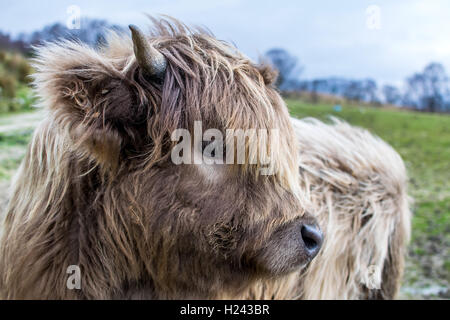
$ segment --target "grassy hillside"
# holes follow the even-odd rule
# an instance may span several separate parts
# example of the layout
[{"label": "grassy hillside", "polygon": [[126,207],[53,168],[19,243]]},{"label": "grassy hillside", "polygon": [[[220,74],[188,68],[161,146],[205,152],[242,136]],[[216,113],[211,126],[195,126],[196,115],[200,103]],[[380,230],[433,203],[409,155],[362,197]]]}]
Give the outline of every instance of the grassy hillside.
[{"label": "grassy hillside", "polygon": [[34,99],[28,85],[31,80],[28,76],[32,73],[32,69],[27,59],[18,53],[9,52],[0,50],[0,113],[30,109],[34,101]]},{"label": "grassy hillside", "polygon": [[299,118],[308,117],[316,117],[326,121],[331,116],[335,116],[345,120],[354,125],[366,128],[389,143],[400,153],[406,164],[410,179],[409,186],[410,194],[415,198],[413,224],[412,241],[410,247],[407,273],[405,279],[405,288],[403,292],[405,296],[438,296],[450,298],[450,292],[444,293],[450,282],[450,116],[421,113],[416,113],[390,109],[362,107],[344,107],[338,112],[330,105],[313,105],[287,99],[287,103],[292,115]]}]

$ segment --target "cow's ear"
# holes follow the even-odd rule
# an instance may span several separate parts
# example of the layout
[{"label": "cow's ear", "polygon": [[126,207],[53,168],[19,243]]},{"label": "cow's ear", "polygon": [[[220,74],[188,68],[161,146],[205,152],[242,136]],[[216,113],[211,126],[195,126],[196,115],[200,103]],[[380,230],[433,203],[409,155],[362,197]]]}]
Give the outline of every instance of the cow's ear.
[{"label": "cow's ear", "polygon": [[[35,82],[36,91],[58,124],[69,134],[73,141],[72,146],[76,146],[76,151],[93,159],[104,167],[116,168],[124,147],[135,147],[140,143],[149,142],[140,140],[147,135],[141,131],[145,127],[145,123],[149,116],[150,109],[147,102],[147,94],[135,79],[134,70],[146,78],[146,83],[155,82],[159,83],[163,80],[167,64],[166,58],[152,46],[147,37],[136,26],[131,26],[133,51],[120,57],[109,57],[96,50],[74,42],[65,42],[46,45],[37,52],[34,65],[36,69]],[[134,62],[132,58],[136,60],[138,69],[130,68]]]},{"label": "cow's ear", "polygon": [[264,63],[258,66],[258,70],[262,77],[266,85],[273,85],[276,81],[278,77],[278,71],[272,67],[268,64],[266,63]]},{"label": "cow's ear", "polygon": [[144,143],[149,108],[146,100],[139,96],[138,91],[134,84],[125,79],[106,77],[100,80],[78,79],[79,85],[85,87],[80,91],[71,93],[65,96],[66,101],[63,105],[70,110],[65,111],[67,116],[72,117],[73,128],[72,133],[73,145],[79,146],[81,150],[86,150],[88,155],[105,168],[116,168],[125,151],[134,151]]},{"label": "cow's ear", "polygon": [[35,60],[35,88],[44,105],[57,125],[67,133],[71,139],[71,145],[77,153],[89,157],[105,168],[116,168],[123,148],[139,135],[134,131],[146,121],[148,108],[145,100],[139,92],[135,82],[124,75],[120,65],[113,65],[114,61],[108,60],[94,50],[75,43],[68,42],[64,43],[48,45],[40,49]]}]

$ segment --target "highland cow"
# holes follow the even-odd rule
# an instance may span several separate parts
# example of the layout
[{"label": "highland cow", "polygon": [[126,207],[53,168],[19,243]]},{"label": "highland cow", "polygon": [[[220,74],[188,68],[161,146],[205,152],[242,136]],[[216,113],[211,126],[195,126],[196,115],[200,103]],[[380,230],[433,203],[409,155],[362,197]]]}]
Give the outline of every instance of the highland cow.
[{"label": "highland cow", "polygon": [[[255,64],[232,47],[200,29],[193,30],[174,20],[154,20],[155,30],[147,36],[131,25],[132,36],[111,34],[105,46],[96,50],[74,42],[59,42],[39,48],[35,62],[35,88],[48,115],[36,130],[15,180],[4,223],[0,251],[0,293],[2,298],[75,299],[269,298],[282,299],[353,298],[393,298],[398,290],[402,269],[403,253],[408,234],[409,213],[405,185],[405,171],[401,159],[388,145],[364,131],[339,122],[329,125],[312,120],[292,120],[283,101],[274,86],[275,74],[269,66]],[[170,135],[177,129],[193,130],[194,121],[201,121],[206,129],[279,129],[278,141],[267,144],[273,175],[259,175],[261,162],[248,149],[243,164],[174,164],[169,156],[175,144]],[[76,289],[67,287],[67,269],[70,265],[80,267],[82,285]],[[369,273],[370,268],[381,271],[378,275]],[[246,147],[255,142],[249,136]]]}]

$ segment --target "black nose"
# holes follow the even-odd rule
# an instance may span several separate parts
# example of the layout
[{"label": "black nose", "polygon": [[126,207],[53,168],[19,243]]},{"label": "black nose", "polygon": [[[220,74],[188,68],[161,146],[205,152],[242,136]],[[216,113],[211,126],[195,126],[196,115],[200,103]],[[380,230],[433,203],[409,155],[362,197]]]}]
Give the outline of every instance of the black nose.
[{"label": "black nose", "polygon": [[323,235],[319,228],[316,226],[304,224],[301,229],[301,235],[305,246],[305,250],[309,258],[311,259],[315,257],[319,251],[321,247],[323,240]]}]

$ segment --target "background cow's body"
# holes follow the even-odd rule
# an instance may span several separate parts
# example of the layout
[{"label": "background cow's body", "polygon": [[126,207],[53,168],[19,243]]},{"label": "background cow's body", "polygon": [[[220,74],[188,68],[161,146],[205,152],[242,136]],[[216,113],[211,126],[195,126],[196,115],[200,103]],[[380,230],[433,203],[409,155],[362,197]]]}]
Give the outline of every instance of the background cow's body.
[{"label": "background cow's body", "polygon": [[322,250],[306,271],[291,276],[278,282],[259,284],[243,297],[260,298],[347,299],[393,299],[399,290],[402,275],[406,245],[410,232],[410,221],[409,200],[406,190],[406,174],[403,162],[397,153],[387,144],[367,131],[336,120],[331,125],[312,119],[292,119],[300,146],[300,177],[302,190],[308,194],[313,204],[314,212],[324,230],[325,238]]}]

